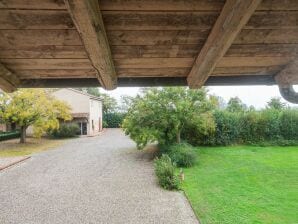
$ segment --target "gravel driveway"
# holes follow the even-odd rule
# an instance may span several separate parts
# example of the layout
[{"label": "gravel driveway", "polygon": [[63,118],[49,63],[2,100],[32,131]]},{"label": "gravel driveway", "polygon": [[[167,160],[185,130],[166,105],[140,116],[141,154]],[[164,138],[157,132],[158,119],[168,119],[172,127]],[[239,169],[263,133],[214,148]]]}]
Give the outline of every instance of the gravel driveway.
[{"label": "gravel driveway", "polygon": [[180,192],[171,192],[163,190],[157,186],[153,170],[152,161],[148,160],[144,153],[135,149],[135,144],[118,129],[110,129],[97,137],[76,139],[56,149],[34,155],[31,159],[13,167],[0,172],[0,224],[31,224],[35,223],[42,224],[49,223],[53,224],[58,223],[64,224],[71,223],[106,223],[110,224],[117,223],[173,223],[177,224],[188,223],[198,223],[185,197]]}]

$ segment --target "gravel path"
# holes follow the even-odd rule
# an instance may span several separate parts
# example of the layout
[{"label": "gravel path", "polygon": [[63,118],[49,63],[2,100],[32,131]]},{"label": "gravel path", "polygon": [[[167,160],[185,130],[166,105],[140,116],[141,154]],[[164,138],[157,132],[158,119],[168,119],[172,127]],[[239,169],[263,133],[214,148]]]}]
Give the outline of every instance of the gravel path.
[{"label": "gravel path", "polygon": [[18,163],[19,162],[21,162],[29,158],[29,156],[18,156],[16,157],[7,157],[1,158],[0,156],[0,172],[3,169],[8,168],[8,167]]},{"label": "gravel path", "polygon": [[84,138],[76,139],[56,149],[34,155],[31,159],[0,172],[0,224],[7,224],[44,224],[49,223],[54,224],[59,223],[63,224],[72,223],[106,223],[110,224],[117,223],[125,224],[130,223],[173,223],[177,224],[188,223],[198,223],[185,197],[180,192],[171,192],[163,190],[157,186],[153,170],[152,161],[149,161],[145,154],[135,149],[135,144],[118,129],[106,131],[103,135],[91,138]]}]

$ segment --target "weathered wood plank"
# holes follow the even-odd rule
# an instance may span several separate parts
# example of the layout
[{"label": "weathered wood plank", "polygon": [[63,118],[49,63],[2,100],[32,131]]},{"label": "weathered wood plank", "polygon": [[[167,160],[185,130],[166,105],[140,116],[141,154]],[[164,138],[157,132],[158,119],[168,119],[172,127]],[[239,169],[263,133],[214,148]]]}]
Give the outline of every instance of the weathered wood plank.
[{"label": "weathered wood plank", "polygon": [[[154,68],[148,69],[149,68],[138,69],[125,69],[121,68],[117,70],[118,77],[185,77],[189,74],[190,68]],[[282,66],[271,66],[269,67],[221,67],[215,68],[215,69],[211,75],[212,76],[234,76],[246,74],[257,75],[268,75],[275,74],[282,69]]]},{"label": "weathered wood plank", "polygon": [[[75,69],[47,69],[37,69],[35,70],[16,70],[16,73],[19,74],[20,79],[49,79],[56,78],[54,79],[69,78],[93,78],[97,76],[95,70],[89,69],[81,70]],[[126,68],[118,68],[117,71],[118,77],[181,77],[186,77],[190,70],[190,68],[143,68],[139,69],[133,68],[134,69]],[[245,74],[258,75],[275,74],[283,68],[282,66],[273,66],[269,67],[218,67],[213,71],[212,76],[235,76]]]},{"label": "weathered wood plank", "polygon": [[[111,48],[112,54],[114,59],[125,58],[168,58],[166,57],[173,58],[177,57],[180,58],[184,58],[184,57],[188,58],[195,57],[200,50],[202,45],[148,45],[140,45],[136,46],[111,46]],[[0,54],[1,56],[1,51]]]},{"label": "weathered wood plank", "polygon": [[[107,11],[103,13],[103,19],[107,30],[192,30],[211,29],[220,13],[215,12],[172,12],[156,11],[152,12],[134,11]],[[63,10],[3,10],[0,15],[0,29],[73,29],[74,25],[67,11]],[[254,13],[246,25],[245,29],[298,29],[298,11],[269,11],[267,12],[258,12]]]},{"label": "weathered wood plank", "polygon": [[17,49],[21,46],[30,46],[35,47],[41,45],[77,45],[81,46],[82,44],[80,37],[76,30],[0,30],[0,49]]},{"label": "weathered wood plank", "polygon": [[54,11],[52,10],[2,10],[0,14],[0,29],[73,29],[75,28],[71,18],[70,19],[69,13],[65,10]]},{"label": "weathered wood plank", "polygon": [[[165,57],[174,58],[187,58],[196,57],[198,53],[201,49],[203,45],[160,45],[162,46],[154,45],[139,45],[137,46],[113,46],[111,47],[113,58],[117,59],[122,58],[167,58]],[[226,57],[229,56],[249,57],[258,56],[256,57],[263,56],[274,57],[287,56],[296,56],[298,53],[298,44],[257,44],[259,45],[254,44],[250,45],[232,45],[225,55]]]},{"label": "weathered wood plank", "polygon": [[218,13],[214,12],[160,12],[126,11],[107,11],[103,13],[103,19],[106,26],[107,30],[193,30],[210,29],[213,25],[218,17]]},{"label": "weathered wood plank", "polygon": [[149,68],[133,69],[118,68],[117,71],[118,77],[186,77],[186,76],[190,70],[190,68],[155,68],[147,69]]},{"label": "weathered wood plank", "polygon": [[[187,68],[192,67],[195,60],[194,58],[127,58],[123,59],[115,59],[115,65],[119,68]],[[288,63],[291,58],[285,57],[225,57],[220,59],[216,67],[259,67],[284,65]]]},{"label": "weathered wood plank", "polygon": [[[111,0],[102,0],[99,1],[101,10],[129,11],[133,10],[152,11],[158,11],[156,10],[165,11],[220,11],[224,4],[225,0],[199,0],[201,1],[195,0],[153,0]],[[6,0],[4,1],[0,1],[0,8],[6,8],[29,9],[64,9],[66,8],[63,0],[43,0],[42,2],[39,0]],[[257,9],[258,10],[298,10],[298,4],[297,0],[263,0]]]},{"label": "weathered wood plank", "polygon": [[230,47],[238,34],[245,25],[252,15],[257,7],[261,0],[245,0],[239,1],[231,0],[227,0],[215,24],[210,33],[206,42],[195,61],[191,70],[187,78],[188,83],[191,88],[201,87],[212,73],[217,64],[220,64],[221,59]]},{"label": "weathered wood plank", "polygon": [[23,9],[65,9],[65,7],[64,0],[21,0],[3,0],[5,1],[0,1],[0,8],[4,9],[8,8]]},{"label": "weathered wood plank", "polygon": [[[143,1],[137,0],[100,0],[100,7],[104,10],[108,10],[123,11],[125,10],[129,11],[133,10],[152,11],[213,11],[220,11],[225,3],[225,0],[199,0],[201,1],[195,0],[161,0],[163,1],[157,0],[141,0]],[[295,0],[263,0],[261,4],[258,6],[257,10],[298,10],[298,2]]]},{"label": "weathered wood plank", "polygon": [[39,69],[37,70],[19,70],[15,71],[19,74],[20,79],[49,79],[53,78],[57,79],[66,78],[96,78],[96,71],[93,69],[80,70],[76,69],[57,69],[59,70],[54,69],[48,70],[43,69]]},{"label": "weathered wood plank", "polygon": [[[141,31],[143,32],[135,31],[108,31],[108,37],[111,45],[157,45],[159,46],[164,45],[168,46],[173,45],[189,45],[187,44],[196,45],[203,44],[208,36],[210,30],[201,30],[197,31]],[[76,30],[0,30],[0,49],[18,49],[21,47],[34,47],[42,45],[61,45],[82,46],[81,40]],[[298,29],[291,30],[242,30],[236,39],[232,44],[298,44]]]},{"label": "weathered wood plank", "polygon": [[250,44],[244,45],[246,44],[240,45],[236,44],[231,46],[225,55],[225,56],[229,56],[250,57],[256,56],[257,57],[263,57],[261,56],[268,57],[279,57],[283,56],[288,57],[295,57],[298,53],[298,44]]},{"label": "weathered wood plank", "polygon": [[1,63],[0,64],[0,89],[1,89],[6,92],[11,92],[15,91],[17,87],[20,83],[20,81],[18,77],[11,71],[7,68]]},{"label": "weathered wood plank", "polygon": [[[124,11],[107,11],[103,13],[103,18],[107,30],[192,30],[211,29],[220,14],[216,12],[162,12]],[[298,11],[279,12],[273,11],[275,12],[257,12],[252,15],[250,19],[244,27],[246,29],[287,29],[291,28],[296,29],[298,28]]]},{"label": "weathered wood plank", "polygon": [[[108,31],[108,37],[110,41],[111,45],[169,45],[192,44],[204,44],[211,30],[204,30],[190,31],[186,31],[122,31]],[[269,29],[264,30],[260,29],[256,30],[247,30],[243,29],[238,35],[233,43],[234,44],[284,44],[298,44],[298,29],[293,29],[275,30]]]},{"label": "weathered wood plank", "polygon": [[[21,70],[44,69],[93,69],[92,65],[88,59],[2,59],[3,64],[8,68],[12,70]],[[190,68],[194,62],[194,58],[127,58],[125,59],[115,59],[115,65],[119,68]],[[217,67],[260,67],[284,65],[288,63],[292,59],[287,57],[225,57],[220,60]]]},{"label": "weathered wood plank", "polygon": [[41,69],[93,69],[93,67],[89,60],[90,59],[1,59],[2,63],[8,68],[12,70],[22,70]]},{"label": "weathered wood plank", "polygon": [[67,59],[73,58],[80,59],[84,58],[88,58],[84,47],[82,46],[61,46],[49,45],[45,45],[43,46],[39,46],[19,47],[16,49],[10,49],[9,47],[6,49],[2,47],[0,47],[0,59],[11,58],[37,58],[44,59],[48,58],[48,59],[69,58]]},{"label": "weathered wood plank", "polygon": [[100,10],[98,3],[98,0],[88,0],[84,1],[78,0],[65,0],[66,5],[68,10],[77,29],[78,30],[83,42],[89,58],[92,64],[97,71],[98,79],[103,87],[110,90],[116,88],[117,82],[116,72],[111,54],[110,48]]},{"label": "weathered wood plank", "polygon": [[107,32],[109,40],[111,45],[164,45],[187,44],[195,44],[204,43],[209,34],[210,30],[200,30],[196,31],[141,31],[143,32],[137,31],[109,31]]},{"label": "weathered wood plank", "polygon": [[236,38],[234,42],[234,44],[259,44],[280,43],[287,44],[293,43],[297,43],[298,37],[298,29],[292,29],[278,30],[280,29],[274,30],[245,30],[244,28]]},{"label": "weathered wood plank", "polygon": [[216,67],[212,73],[212,75],[217,76],[227,76],[232,75],[251,74],[262,74],[275,73],[281,70],[284,67],[279,65],[277,66],[256,67]]}]

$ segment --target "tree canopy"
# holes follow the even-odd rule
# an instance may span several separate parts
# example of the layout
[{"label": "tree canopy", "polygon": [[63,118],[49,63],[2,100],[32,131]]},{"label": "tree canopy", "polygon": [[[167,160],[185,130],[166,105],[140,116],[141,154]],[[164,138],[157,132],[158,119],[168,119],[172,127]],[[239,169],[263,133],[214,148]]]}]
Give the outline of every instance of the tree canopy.
[{"label": "tree canopy", "polygon": [[247,106],[241,101],[239,97],[231,97],[227,105],[227,111],[235,113],[241,112],[245,112],[243,111],[247,110]]},{"label": "tree canopy", "polygon": [[286,108],[287,104],[282,102],[281,99],[282,98],[274,97],[276,98],[271,98],[269,102],[267,103],[267,107],[268,109],[272,109],[281,110]]},{"label": "tree canopy", "polygon": [[125,131],[137,144],[139,148],[144,147],[147,143],[157,141],[162,144],[166,144],[175,142],[180,143],[181,139],[181,134],[185,129],[190,127],[194,128],[196,132],[204,134],[214,131],[215,127],[212,115],[209,111],[212,109],[213,105],[207,97],[206,91],[205,89],[197,90],[192,90],[180,87],[170,87],[168,88],[153,88],[143,89],[141,94],[136,97],[131,103],[131,106],[122,125]]},{"label": "tree canopy", "polygon": [[21,130],[21,137],[20,142],[25,144],[26,138],[26,129],[32,124],[34,129],[34,135],[39,138],[43,133],[49,129],[55,129],[59,127],[59,119],[66,120],[71,120],[70,107],[62,101],[56,99],[44,90],[38,89],[21,89],[11,94],[4,94],[0,95],[0,117],[2,121],[9,123],[13,123],[17,125]]}]

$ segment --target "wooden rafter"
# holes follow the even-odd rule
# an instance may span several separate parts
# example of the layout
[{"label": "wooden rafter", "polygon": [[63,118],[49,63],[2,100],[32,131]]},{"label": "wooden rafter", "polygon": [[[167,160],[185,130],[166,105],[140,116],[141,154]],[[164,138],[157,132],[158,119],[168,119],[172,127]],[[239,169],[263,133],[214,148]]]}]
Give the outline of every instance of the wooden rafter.
[{"label": "wooden rafter", "polygon": [[197,88],[203,86],[208,78],[212,73],[216,66],[216,65],[225,54],[235,39],[237,35],[245,25],[261,1],[262,0],[227,0],[204,45],[192,67],[191,71],[188,76],[187,80],[188,84],[191,88]]},{"label": "wooden rafter", "polygon": [[86,50],[88,56],[93,66],[97,71],[97,76],[100,82],[103,87],[110,90],[115,88],[117,84],[117,79],[114,64],[112,58],[110,49],[107,37],[98,2],[98,0],[65,0],[65,3],[75,25],[80,35]]},{"label": "wooden rafter", "polygon": [[15,91],[17,87],[20,83],[20,81],[18,77],[12,72],[5,67],[1,62],[0,65],[0,89],[1,89],[6,92],[11,92]]}]

